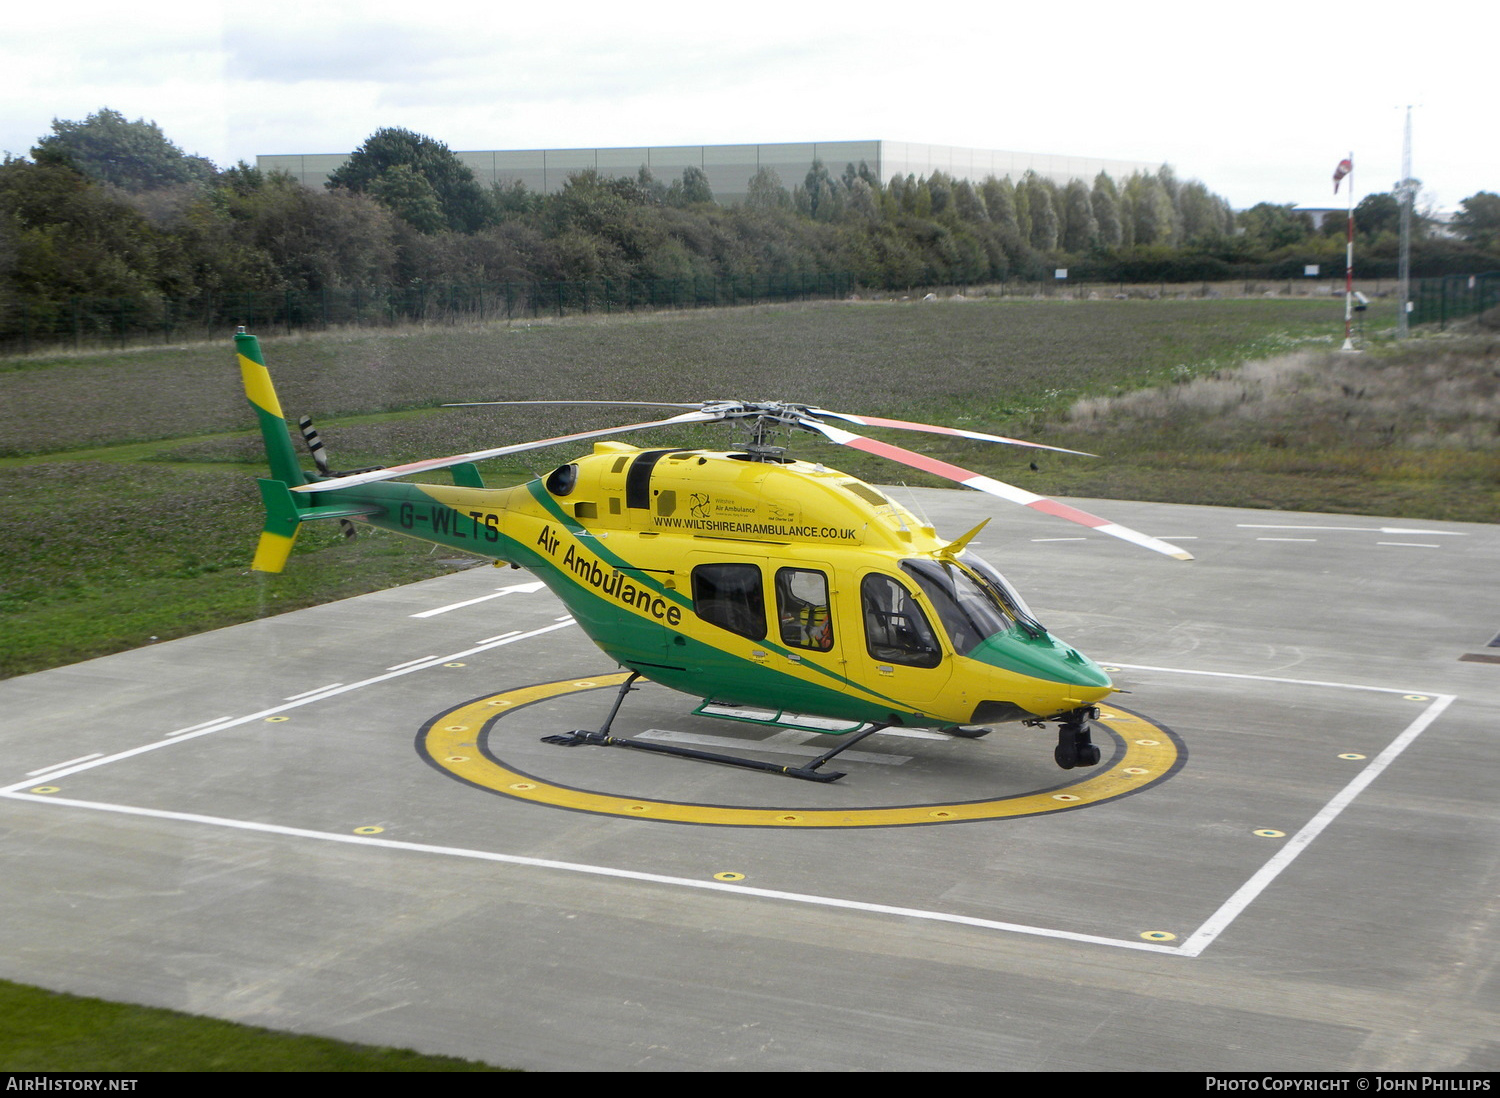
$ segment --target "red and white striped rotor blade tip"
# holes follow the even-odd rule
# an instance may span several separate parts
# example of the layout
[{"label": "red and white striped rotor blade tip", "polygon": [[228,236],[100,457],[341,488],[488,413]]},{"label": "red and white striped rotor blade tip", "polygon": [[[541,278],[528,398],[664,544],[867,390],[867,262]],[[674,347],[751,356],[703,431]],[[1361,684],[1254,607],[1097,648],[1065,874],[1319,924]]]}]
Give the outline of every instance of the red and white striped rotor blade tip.
[{"label": "red and white striped rotor blade tip", "polygon": [[1067,520],[1180,560],[1192,560],[1192,555],[1179,547],[1055,500],[904,448],[865,437],[809,418],[803,422],[836,443],[889,459],[1026,507]]},{"label": "red and white striped rotor blade tip", "polygon": [[809,413],[816,416],[834,418],[868,427],[881,427],[922,432],[1043,450],[1086,456],[1097,456],[1085,452],[980,432],[917,422],[838,412],[820,408],[810,408]]}]

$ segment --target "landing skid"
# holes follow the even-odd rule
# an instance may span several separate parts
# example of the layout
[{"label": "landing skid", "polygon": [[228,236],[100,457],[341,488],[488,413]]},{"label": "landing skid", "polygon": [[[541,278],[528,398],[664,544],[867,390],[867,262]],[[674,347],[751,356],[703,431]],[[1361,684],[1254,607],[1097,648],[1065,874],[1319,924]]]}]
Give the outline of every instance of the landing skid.
[{"label": "landing skid", "polygon": [[596,731],[576,730],[571,733],[542,737],[542,742],[562,746],[596,745],[622,747],[780,774],[799,779],[822,783],[833,782],[845,776],[845,772],[825,772],[818,769],[831,759],[868,736],[890,726],[882,724],[864,726],[835,747],[804,766],[785,766],[756,759],[698,750],[674,745],[619,738],[610,735],[611,726],[627,694],[637,688],[633,685],[640,674],[633,672],[622,685],[608,716],[602,726]]}]

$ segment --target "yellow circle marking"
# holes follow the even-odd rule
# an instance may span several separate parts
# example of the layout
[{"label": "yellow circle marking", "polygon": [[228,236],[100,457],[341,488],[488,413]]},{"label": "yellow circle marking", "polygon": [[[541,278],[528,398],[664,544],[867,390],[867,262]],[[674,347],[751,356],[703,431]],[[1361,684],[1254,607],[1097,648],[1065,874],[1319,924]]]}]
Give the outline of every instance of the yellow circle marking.
[{"label": "yellow circle marking", "polygon": [[1270,838],[1278,838],[1285,837],[1285,833],[1281,831],[1273,829],[1258,829],[1252,833],[1259,837]]},{"label": "yellow circle marking", "polygon": [[267,718],[266,719],[266,723],[276,723],[289,721],[291,719],[286,716],[272,716]]},{"label": "yellow circle marking", "polygon": [[466,666],[466,664],[462,662],[450,662],[444,664],[443,667],[454,668],[460,668]]},{"label": "yellow circle marking", "polygon": [[354,829],[353,833],[361,835],[375,835],[383,832],[384,828],[377,826],[365,826]]},{"label": "yellow circle marking", "polygon": [[52,786],[39,786],[31,789],[30,792],[34,794],[50,794],[60,791],[60,787]]},{"label": "yellow circle marking", "polygon": [[1350,761],[1364,760],[1367,756],[1359,753],[1345,753],[1338,755],[1339,759]]},{"label": "yellow circle marking", "polygon": [[[1174,737],[1143,718],[1103,708],[1098,725],[1107,730],[1127,717],[1160,737],[1141,740],[1119,739],[1125,751],[1112,765],[1080,773],[1064,794],[1054,789],[976,801],[839,809],[744,807],[651,800],[559,785],[512,769],[498,759],[475,753],[473,732],[455,733],[447,729],[463,725],[488,727],[521,707],[583,690],[618,686],[627,676],[623,672],[588,680],[567,680],[528,686],[468,702],[432,719],[420,739],[424,754],[444,770],[465,782],[521,800],[590,813],[719,826],[846,828],[959,822],[1027,816],[1082,807],[1140,791],[1173,774],[1184,758]],[[1129,767],[1151,772],[1148,780],[1124,772]],[[502,707],[493,706],[499,699],[510,703]]]},{"label": "yellow circle marking", "polygon": [[737,881],[745,879],[745,875],[740,873],[729,871],[714,874],[714,879],[722,881]]},{"label": "yellow circle marking", "polygon": [[1404,700],[1419,701],[1426,701],[1430,700],[1430,696],[1419,694],[1409,694],[1403,696]]},{"label": "yellow circle marking", "polygon": [[1161,942],[1176,940],[1176,935],[1170,932],[1162,931],[1149,931],[1141,933],[1140,937],[1147,940]]}]

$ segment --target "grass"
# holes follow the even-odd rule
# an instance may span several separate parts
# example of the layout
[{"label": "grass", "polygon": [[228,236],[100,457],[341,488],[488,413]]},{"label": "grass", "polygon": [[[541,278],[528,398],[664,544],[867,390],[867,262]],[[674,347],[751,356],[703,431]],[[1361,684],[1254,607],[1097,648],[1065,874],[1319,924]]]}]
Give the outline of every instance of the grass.
[{"label": "grass", "polygon": [[1465,337],[1378,346],[1363,354],[1300,351],[1126,395],[1079,401],[1047,434],[1074,446],[1092,446],[1111,455],[1108,467],[1072,466],[1052,476],[1058,491],[1078,494],[1470,521],[1500,521],[1500,338],[1478,333]]},{"label": "grass", "polygon": [[248,571],[248,563],[262,520],[252,477],[233,466],[226,474],[148,462],[39,462],[0,470],[0,559],[5,561],[0,607],[6,625],[0,641],[0,671],[19,674],[380,589],[441,573],[448,567],[426,547],[381,531],[344,546],[335,526],[313,524],[300,538],[293,566],[279,578]]},{"label": "grass", "polygon": [[166,1010],[52,992],[0,980],[0,1071],[23,1073],[74,1072],[126,1073],[174,1071],[216,1072],[293,1071],[467,1072],[508,1070],[456,1058],[424,1055],[410,1050],[354,1044],[324,1038],[289,1034]]},{"label": "grass", "polygon": [[[831,303],[614,317],[582,317],[532,324],[406,331],[370,330],[263,339],[263,346],[288,415],[312,414],[320,419],[393,412],[462,400],[633,399],[688,401],[728,397],[786,399],[879,412],[921,409],[993,419],[1052,407],[1077,397],[1127,390],[1171,378],[1174,370],[1229,365],[1255,345],[1333,336],[1339,311],[1328,300],[1038,302],[1013,301],[951,303]],[[0,457],[242,430],[248,424],[228,339],[222,344],[7,361],[0,373]],[[562,410],[538,421],[531,411],[491,412],[474,421],[509,434],[569,420]],[[441,442],[451,438],[447,412],[432,436]]]}]

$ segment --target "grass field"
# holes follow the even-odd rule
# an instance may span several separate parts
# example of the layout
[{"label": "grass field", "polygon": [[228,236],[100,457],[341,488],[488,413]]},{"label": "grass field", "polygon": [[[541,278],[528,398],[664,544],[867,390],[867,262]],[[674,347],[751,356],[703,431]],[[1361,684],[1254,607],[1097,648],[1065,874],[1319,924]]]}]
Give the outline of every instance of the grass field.
[{"label": "grass field", "polygon": [[[1433,357],[1453,339],[1342,357],[1334,389],[1311,384],[1338,356],[1250,384],[1233,380],[1241,362],[1334,348],[1343,335],[1339,303],[1324,300],[1250,300],[831,303],[404,331],[359,331],[266,339],[262,344],[289,416],[316,414],[337,466],[395,463],[651,416],[618,409],[438,409],[440,402],[468,400],[777,398],[962,426],[1088,450],[1101,458],[1032,457],[1004,448],[907,435],[900,442],[1042,493],[1493,521],[1500,516],[1494,406],[1483,397],[1495,350]],[[332,528],[308,527],[288,571],[272,578],[247,571],[260,520],[253,482],[262,460],[227,338],[221,343],[0,362],[1,613],[0,674],[18,674],[430,576],[454,565],[424,546],[378,532],[344,544]],[[877,482],[939,483],[807,436],[798,436],[796,452]],[[642,433],[643,445],[731,445],[728,427]],[[494,484],[548,469],[573,452],[559,449],[485,471]],[[1454,394],[1441,415],[1412,413],[1444,384]]]}]

